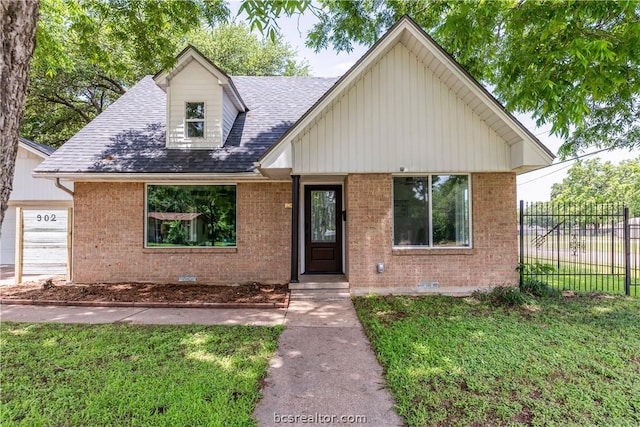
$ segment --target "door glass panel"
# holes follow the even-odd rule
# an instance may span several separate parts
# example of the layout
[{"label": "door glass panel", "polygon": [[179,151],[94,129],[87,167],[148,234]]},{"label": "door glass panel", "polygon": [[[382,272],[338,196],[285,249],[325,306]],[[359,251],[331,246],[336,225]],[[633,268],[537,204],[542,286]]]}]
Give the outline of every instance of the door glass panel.
[{"label": "door glass panel", "polygon": [[336,191],[311,191],[311,238],[312,242],[336,242],[336,226],[335,222],[336,218]]}]

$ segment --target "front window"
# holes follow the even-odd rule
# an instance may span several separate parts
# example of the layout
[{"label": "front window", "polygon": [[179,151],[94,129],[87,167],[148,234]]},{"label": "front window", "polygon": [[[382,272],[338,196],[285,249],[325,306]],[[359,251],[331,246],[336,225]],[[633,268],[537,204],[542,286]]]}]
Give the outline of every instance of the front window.
[{"label": "front window", "polygon": [[394,177],[393,181],[394,213],[394,246],[453,247],[470,247],[470,224],[469,179],[468,175],[430,175],[414,177]]},{"label": "front window", "polygon": [[200,138],[204,137],[205,119],[205,115],[204,102],[186,102],[186,136],[190,138]]},{"label": "front window", "polygon": [[236,187],[232,185],[147,185],[147,232],[146,243],[148,247],[179,247],[184,246],[197,247],[220,246],[236,246]]}]

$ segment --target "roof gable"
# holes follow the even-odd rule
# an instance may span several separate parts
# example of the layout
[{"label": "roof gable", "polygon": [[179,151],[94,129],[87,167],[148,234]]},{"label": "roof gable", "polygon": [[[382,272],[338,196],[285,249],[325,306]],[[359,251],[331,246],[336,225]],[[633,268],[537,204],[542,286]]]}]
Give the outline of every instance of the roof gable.
[{"label": "roof gable", "polygon": [[44,159],[48,157],[55,152],[55,148],[41,144],[35,142],[31,140],[25,138],[19,137],[19,146],[36,155]]},{"label": "roof gable", "polygon": [[239,111],[246,111],[247,107],[234,84],[231,77],[219,68],[205,56],[196,48],[189,44],[176,58],[176,63],[171,69],[158,72],[153,78],[157,85],[164,89],[168,86],[170,80],[188,66],[191,62],[195,61],[211,74],[216,79],[230,99]]},{"label": "roof gable", "polygon": [[[384,35],[331,89],[286,132],[279,141],[266,152],[259,160],[259,166],[264,172],[271,168],[281,170],[290,168],[296,173],[299,151],[294,156],[292,144],[310,130],[318,120],[346,96],[353,87],[384,58],[400,44],[407,50],[440,81],[445,82],[449,91],[473,112],[506,146],[509,151],[513,147],[517,147],[514,151],[505,155],[509,160],[509,170],[520,172],[540,167],[551,163],[553,155],[541,142],[516,119],[504,109],[502,105],[411,19],[405,16]],[[348,135],[343,135],[346,144],[349,140]],[[498,156],[505,156],[501,151]],[[388,82],[377,82],[384,85]],[[316,150],[320,149],[319,142]]]}]

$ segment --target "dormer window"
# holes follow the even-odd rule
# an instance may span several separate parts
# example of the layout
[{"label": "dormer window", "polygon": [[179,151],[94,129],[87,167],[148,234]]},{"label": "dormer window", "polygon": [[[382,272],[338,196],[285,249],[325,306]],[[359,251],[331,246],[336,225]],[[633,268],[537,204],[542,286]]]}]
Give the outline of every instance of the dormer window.
[{"label": "dormer window", "polygon": [[154,77],[155,82],[166,92],[166,149],[194,149],[213,150],[223,147],[239,113],[248,110],[230,78],[194,48],[190,46],[178,55],[177,64],[170,70],[163,71]]},{"label": "dormer window", "polygon": [[204,102],[186,102],[186,127],[186,138],[204,138],[205,122],[205,113]]}]

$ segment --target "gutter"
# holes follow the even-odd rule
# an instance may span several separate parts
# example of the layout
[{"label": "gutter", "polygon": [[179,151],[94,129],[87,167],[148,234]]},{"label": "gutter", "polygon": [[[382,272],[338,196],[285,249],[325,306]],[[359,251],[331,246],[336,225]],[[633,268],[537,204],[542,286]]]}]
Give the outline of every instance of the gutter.
[{"label": "gutter", "polygon": [[102,182],[124,182],[122,181],[137,182],[166,181],[198,181],[202,182],[217,181],[231,182],[246,181],[267,181],[268,179],[256,171],[247,173],[215,173],[211,174],[195,173],[91,173],[35,172],[31,175],[35,178],[44,178],[58,181],[62,179],[69,181]]}]

